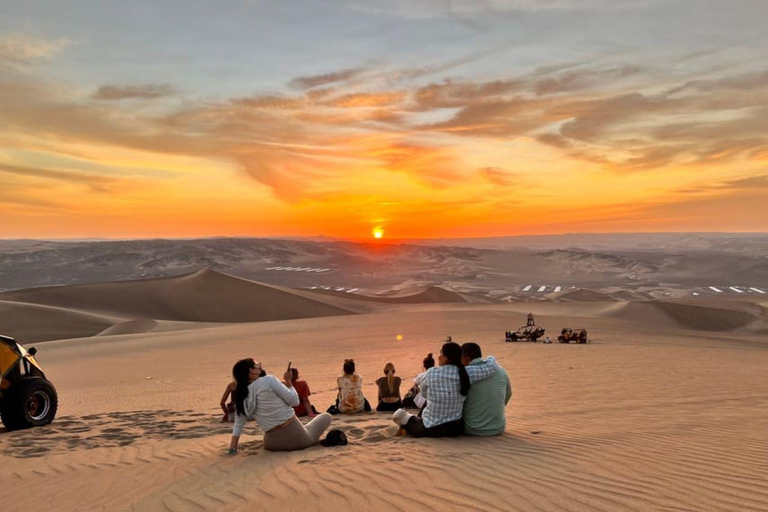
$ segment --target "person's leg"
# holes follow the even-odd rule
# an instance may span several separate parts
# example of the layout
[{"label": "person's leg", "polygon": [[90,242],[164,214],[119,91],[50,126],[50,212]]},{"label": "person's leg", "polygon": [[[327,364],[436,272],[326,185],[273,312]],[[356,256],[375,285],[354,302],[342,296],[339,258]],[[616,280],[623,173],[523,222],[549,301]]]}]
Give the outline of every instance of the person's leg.
[{"label": "person's leg", "polygon": [[380,412],[389,411],[395,411],[399,409],[404,407],[403,403],[400,401],[392,403],[382,402],[381,401],[378,405],[376,410]]},{"label": "person's leg", "polygon": [[294,416],[291,422],[287,425],[274,430],[264,433],[264,448],[271,451],[288,451],[304,449],[314,444],[308,432],[298,419]]},{"label": "person's leg", "polygon": [[460,419],[455,421],[446,423],[429,428],[424,429],[424,437],[454,437],[462,434],[464,426],[463,419]]},{"label": "person's leg", "polygon": [[426,430],[424,426],[422,418],[413,415],[403,427],[404,430],[410,435],[417,438],[424,437],[426,434]]},{"label": "person's leg", "polygon": [[321,436],[330,426],[333,417],[327,413],[322,413],[314,418],[313,420],[306,424],[305,428],[313,445],[318,443]]}]

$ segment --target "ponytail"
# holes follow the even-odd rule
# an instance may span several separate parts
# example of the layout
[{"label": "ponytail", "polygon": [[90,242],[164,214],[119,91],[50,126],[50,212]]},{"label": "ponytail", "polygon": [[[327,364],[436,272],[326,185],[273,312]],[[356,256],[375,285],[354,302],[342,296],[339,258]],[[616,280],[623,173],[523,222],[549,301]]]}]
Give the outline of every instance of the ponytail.
[{"label": "ponytail", "polygon": [[390,394],[393,394],[395,390],[394,383],[394,378],[395,368],[392,362],[387,362],[384,368],[384,372],[387,377],[387,383],[389,390]]}]

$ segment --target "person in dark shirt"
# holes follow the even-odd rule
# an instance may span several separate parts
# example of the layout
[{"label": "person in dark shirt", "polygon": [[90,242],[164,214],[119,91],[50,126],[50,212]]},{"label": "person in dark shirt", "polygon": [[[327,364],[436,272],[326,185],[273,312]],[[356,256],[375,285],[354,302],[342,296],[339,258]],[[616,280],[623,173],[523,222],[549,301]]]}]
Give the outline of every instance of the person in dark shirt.
[{"label": "person in dark shirt", "polygon": [[377,411],[395,411],[403,406],[400,393],[401,378],[395,376],[395,368],[392,362],[387,362],[383,370],[385,375],[376,380],[378,388],[378,402]]}]

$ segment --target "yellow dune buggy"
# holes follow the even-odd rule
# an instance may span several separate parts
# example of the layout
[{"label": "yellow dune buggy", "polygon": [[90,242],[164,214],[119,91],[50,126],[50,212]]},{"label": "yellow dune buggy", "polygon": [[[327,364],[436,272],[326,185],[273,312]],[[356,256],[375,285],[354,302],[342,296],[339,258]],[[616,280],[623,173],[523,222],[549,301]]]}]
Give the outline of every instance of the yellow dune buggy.
[{"label": "yellow dune buggy", "polygon": [[56,390],[51,382],[47,380],[44,373],[35,358],[36,348],[26,349],[12,338],[0,335],[0,415],[3,423],[7,429],[14,430],[44,425],[52,422],[56,414],[58,405],[58,398]]}]

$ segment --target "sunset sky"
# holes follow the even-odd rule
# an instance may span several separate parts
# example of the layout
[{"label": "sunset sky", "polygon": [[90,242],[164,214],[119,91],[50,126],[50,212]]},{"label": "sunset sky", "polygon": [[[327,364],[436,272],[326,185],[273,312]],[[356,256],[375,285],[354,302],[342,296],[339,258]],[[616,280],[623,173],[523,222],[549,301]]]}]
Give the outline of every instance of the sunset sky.
[{"label": "sunset sky", "polygon": [[0,238],[259,236],[333,236],[370,239],[377,228],[384,238],[493,236],[577,232],[692,231],[768,231],[768,2],[761,0],[560,0],[224,1],[0,0]]}]

